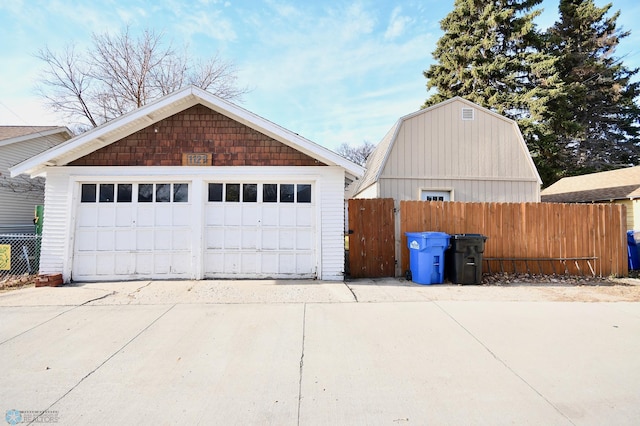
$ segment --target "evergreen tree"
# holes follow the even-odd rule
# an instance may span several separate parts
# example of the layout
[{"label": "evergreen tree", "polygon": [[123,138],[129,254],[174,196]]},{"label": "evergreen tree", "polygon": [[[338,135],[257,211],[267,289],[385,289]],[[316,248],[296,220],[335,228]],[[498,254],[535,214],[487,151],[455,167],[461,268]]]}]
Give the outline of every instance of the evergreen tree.
[{"label": "evergreen tree", "polygon": [[551,130],[542,119],[547,115],[549,102],[561,93],[561,83],[556,75],[555,58],[544,51],[544,39],[536,29],[533,21],[540,11],[534,9],[542,0],[456,0],[452,11],[440,23],[444,34],[438,41],[433,55],[437,62],[423,73],[427,80],[427,89],[436,91],[427,99],[423,108],[458,95],[517,121],[539,169],[546,170],[558,157],[551,135]]},{"label": "evergreen tree", "polygon": [[605,17],[612,4],[597,8],[592,0],[561,0],[559,6],[560,16],[558,21],[548,32],[548,49],[557,58],[556,67],[564,84],[563,94],[552,101],[545,117],[556,140],[555,150],[565,156],[564,167],[555,169],[550,180],[554,181],[564,176],[586,173],[637,164],[640,158],[639,129],[640,110],[635,101],[640,89],[640,83],[630,81],[639,69],[629,70],[614,54],[620,40],[630,34],[617,28],[616,22],[620,12],[616,12],[610,17]]},{"label": "evergreen tree", "polygon": [[440,22],[444,35],[439,39],[433,55],[437,62],[423,73],[427,80],[427,89],[437,89],[425,102],[424,108],[455,96],[461,96],[471,101],[516,119],[529,116],[529,103],[537,96],[530,92],[536,90],[534,73],[548,73],[553,64],[551,58],[542,56],[535,48],[540,42],[533,20],[541,11],[531,9],[542,1],[540,0],[456,0],[452,11]]}]

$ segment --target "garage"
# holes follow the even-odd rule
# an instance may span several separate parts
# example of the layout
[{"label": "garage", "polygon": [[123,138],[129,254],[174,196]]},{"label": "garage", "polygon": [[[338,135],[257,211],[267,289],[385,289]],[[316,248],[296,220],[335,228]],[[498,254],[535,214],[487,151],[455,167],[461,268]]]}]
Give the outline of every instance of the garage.
[{"label": "garage", "polygon": [[312,201],[312,183],[230,183],[210,182],[208,186],[208,196],[205,211],[205,269],[204,273],[206,278],[228,278],[239,276],[285,278],[316,278],[315,253],[315,213]]},{"label": "garage", "polygon": [[364,169],[326,148],[196,87],[188,87],[78,136],[12,168],[12,175],[46,176],[45,209],[40,268],[40,274],[62,274],[64,282],[145,279],[291,278],[296,279],[342,280],[344,273],[344,184],[362,176]]},{"label": "garage", "polygon": [[[81,183],[74,242],[72,277],[80,281],[156,278],[178,279],[198,276],[198,260],[201,256],[204,278],[316,278],[315,237],[315,207],[312,201],[313,183],[261,183],[207,182],[204,186],[207,194],[188,194],[191,186],[188,182],[129,183]],[[194,224],[194,209],[204,207],[203,224]],[[198,235],[204,235],[204,248],[198,245]],[[202,256],[197,255],[199,250],[203,250]]]},{"label": "garage", "polygon": [[192,227],[190,223],[192,205],[189,201],[189,183],[175,183],[80,183],[81,193],[76,215],[78,219],[75,232],[72,277],[81,281],[151,278],[155,277],[178,278],[188,278],[192,276]]}]

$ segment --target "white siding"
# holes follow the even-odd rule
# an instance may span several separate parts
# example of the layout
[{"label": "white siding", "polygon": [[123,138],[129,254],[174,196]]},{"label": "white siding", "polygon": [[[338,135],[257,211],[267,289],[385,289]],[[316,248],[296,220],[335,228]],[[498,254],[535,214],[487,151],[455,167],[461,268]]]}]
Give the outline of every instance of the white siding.
[{"label": "white siding", "polygon": [[319,185],[317,190],[321,201],[320,209],[321,221],[321,271],[319,278],[323,280],[344,280],[344,225],[345,221],[344,214],[345,213],[343,196],[344,188],[344,173],[342,169],[338,167],[322,167],[328,169],[325,177]]},{"label": "white siding", "polygon": [[[150,181],[166,179],[187,180],[198,186],[201,182],[213,179],[217,176],[226,178],[235,177],[239,179],[251,177],[256,180],[262,178],[274,181],[279,178],[309,180],[315,183],[316,196],[319,203],[318,208],[316,232],[317,250],[317,275],[320,280],[343,280],[344,267],[344,169],[338,166],[318,166],[312,167],[169,167],[158,168],[132,167],[64,167],[48,169],[45,196],[45,215],[42,248],[41,273],[62,273],[66,283],[71,277],[72,250],[75,226],[75,199],[79,190],[79,182],[86,181],[122,182],[146,179]],[[194,198],[192,202],[204,202]],[[198,241],[196,246],[203,246]]]},{"label": "white siding", "polygon": [[[34,212],[35,205],[43,204],[44,199],[44,195],[42,191],[32,191],[25,193],[17,193],[7,188],[0,187],[0,225],[33,224]],[[0,179],[6,178],[14,182],[19,182],[24,179],[27,184],[30,177],[24,176],[20,176],[16,178],[11,178],[8,168],[13,166],[65,140],[61,134],[46,136],[14,143],[4,146],[0,146]]]},{"label": "white siding", "polygon": [[70,231],[69,227],[71,208],[71,198],[69,194],[69,180],[67,174],[59,169],[53,169],[48,172],[45,190],[45,203],[40,268],[40,274],[63,273],[63,279],[68,282],[70,271],[70,256],[69,247]]}]

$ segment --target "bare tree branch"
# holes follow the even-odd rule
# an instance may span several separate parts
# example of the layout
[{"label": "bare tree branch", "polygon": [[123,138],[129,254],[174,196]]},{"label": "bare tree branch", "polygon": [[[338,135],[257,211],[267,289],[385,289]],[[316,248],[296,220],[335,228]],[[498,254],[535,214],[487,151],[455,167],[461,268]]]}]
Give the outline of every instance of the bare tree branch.
[{"label": "bare tree branch", "polygon": [[240,88],[236,86],[237,72],[235,65],[228,61],[223,60],[217,55],[208,60],[196,62],[190,71],[189,79],[189,83],[201,88],[208,90],[217,96],[224,98],[238,98],[246,92],[247,88]]},{"label": "bare tree branch", "polygon": [[371,153],[375,149],[375,145],[365,140],[361,145],[357,146],[352,146],[345,142],[340,145],[337,149],[336,152],[340,155],[361,166],[365,166],[367,159]]},{"label": "bare tree branch", "polygon": [[46,63],[40,79],[41,84],[36,87],[38,93],[46,99],[47,104],[53,111],[62,113],[70,118],[80,118],[88,121],[90,125],[94,127],[98,124],[91,111],[88,91],[91,84],[91,72],[90,67],[81,55],[77,54],[74,45],[69,45],[62,54],[56,54],[47,47],[39,51],[36,57]]},{"label": "bare tree branch", "polygon": [[25,194],[29,197],[36,199],[40,198],[44,192],[45,185],[45,181],[42,177],[32,178],[22,175],[12,178],[10,176],[6,176],[0,173],[0,188],[8,189],[14,193]]},{"label": "bare tree branch", "polygon": [[54,111],[62,112],[69,118],[94,127],[146,104],[162,96],[173,92],[189,84],[193,84],[225,99],[239,99],[249,89],[237,87],[237,72],[233,63],[222,59],[217,55],[205,60],[194,60],[186,51],[178,52],[170,43],[165,43],[163,34],[147,29],[136,38],[128,27],[118,34],[92,34],[92,45],[84,55],[77,54],[73,47],[68,47],[63,54],[56,54],[47,48],[41,50],[37,57],[45,62],[45,69],[42,74],[39,91]]}]

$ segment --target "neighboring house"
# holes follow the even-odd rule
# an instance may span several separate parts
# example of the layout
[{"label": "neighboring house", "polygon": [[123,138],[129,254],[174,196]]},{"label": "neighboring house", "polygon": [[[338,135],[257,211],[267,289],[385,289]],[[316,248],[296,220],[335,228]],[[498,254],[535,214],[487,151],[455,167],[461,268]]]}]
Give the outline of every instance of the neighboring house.
[{"label": "neighboring house", "polygon": [[0,126],[0,233],[33,231],[34,207],[44,202],[44,192],[41,186],[23,177],[11,178],[9,168],[29,158],[70,139],[74,135],[65,127],[49,126]]},{"label": "neighboring house", "polygon": [[451,99],[400,118],[381,141],[368,159],[364,177],[350,186],[346,195],[350,198],[392,198],[396,200],[432,200],[478,202],[539,202],[541,180],[516,122],[459,97]]},{"label": "neighboring house", "polygon": [[185,88],[105,124],[12,168],[12,173],[47,177],[44,231],[40,273],[62,273],[65,283],[69,280],[251,278],[315,278],[325,280],[343,280],[344,262],[343,230],[344,216],[343,199],[345,179],[355,179],[363,174],[364,169],[329,150],[231,103],[193,86]]},{"label": "neighboring house", "polygon": [[624,204],[627,208],[627,230],[640,230],[640,166],[564,178],[555,183],[542,191],[541,198],[543,202],[570,203],[613,203]]},{"label": "neighboring house", "polygon": [[[451,99],[400,118],[388,132],[368,158],[365,175],[347,188],[346,198],[393,198],[399,211],[399,200],[484,202],[540,202],[541,180],[516,122],[459,97]],[[399,220],[396,220],[395,241],[396,275],[401,275],[401,240]],[[432,228],[419,231],[438,231]]]}]

